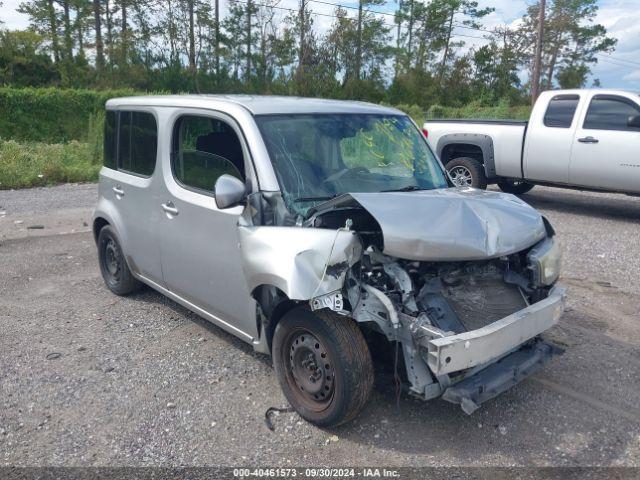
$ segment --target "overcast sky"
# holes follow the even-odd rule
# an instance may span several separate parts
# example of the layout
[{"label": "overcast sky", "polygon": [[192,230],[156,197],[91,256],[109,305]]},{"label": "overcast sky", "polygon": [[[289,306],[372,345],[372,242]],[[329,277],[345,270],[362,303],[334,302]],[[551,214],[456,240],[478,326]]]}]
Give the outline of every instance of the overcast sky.
[{"label": "overcast sky", "polygon": [[[605,26],[610,34],[619,40],[616,49],[610,56],[600,55],[598,64],[593,67],[593,77],[600,79],[603,87],[614,88],[622,88],[640,92],[640,10],[637,0],[600,0],[597,21]],[[480,7],[493,6],[497,10],[484,19],[484,24],[490,28],[498,25],[513,24],[522,16],[529,4],[533,4],[537,0],[479,0]],[[0,0],[3,4],[0,11],[0,18],[4,23],[4,28],[17,29],[25,28],[29,24],[26,16],[16,12],[17,5],[23,0]],[[335,7],[310,1],[309,6],[314,12],[332,14]],[[320,32],[325,31],[331,24],[332,18],[315,15],[314,22]],[[463,40],[470,46],[484,44],[484,40],[462,37],[457,40]],[[299,0],[282,0],[280,5],[284,7],[296,8]],[[482,36],[482,32],[460,29],[456,29],[455,33],[477,36]],[[386,7],[374,7],[378,10],[392,12],[396,4],[391,0]],[[355,6],[355,2],[328,0],[332,3]],[[226,10],[228,0],[222,0],[221,5]],[[394,20],[390,17],[386,17],[390,24]],[[356,13],[350,11],[350,16]]]}]

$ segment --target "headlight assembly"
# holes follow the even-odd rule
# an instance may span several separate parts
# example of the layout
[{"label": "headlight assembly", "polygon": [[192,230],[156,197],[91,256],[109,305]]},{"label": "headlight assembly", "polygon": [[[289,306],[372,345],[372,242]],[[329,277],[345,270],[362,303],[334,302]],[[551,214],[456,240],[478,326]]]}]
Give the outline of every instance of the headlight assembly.
[{"label": "headlight assembly", "polygon": [[553,238],[547,238],[532,248],[528,255],[529,265],[533,273],[533,283],[537,286],[548,286],[553,284],[559,278],[561,263],[561,253],[559,243]]}]

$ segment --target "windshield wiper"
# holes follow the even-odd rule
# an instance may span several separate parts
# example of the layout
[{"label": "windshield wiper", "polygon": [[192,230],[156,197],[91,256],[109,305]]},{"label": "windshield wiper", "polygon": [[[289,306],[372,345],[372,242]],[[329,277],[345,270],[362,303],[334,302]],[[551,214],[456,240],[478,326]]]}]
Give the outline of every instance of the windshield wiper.
[{"label": "windshield wiper", "polygon": [[396,189],[382,190],[382,192],[405,192],[414,191],[425,190],[427,189],[414,185],[411,185],[403,187]]}]

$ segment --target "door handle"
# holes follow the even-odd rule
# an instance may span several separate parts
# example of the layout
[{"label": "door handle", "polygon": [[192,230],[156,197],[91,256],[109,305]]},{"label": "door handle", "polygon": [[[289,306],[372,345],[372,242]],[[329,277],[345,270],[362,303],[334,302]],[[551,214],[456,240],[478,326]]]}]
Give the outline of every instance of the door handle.
[{"label": "door handle", "polygon": [[173,203],[173,202],[170,201],[161,205],[163,210],[167,213],[173,215],[178,215],[179,211],[178,210]]},{"label": "door handle", "polygon": [[120,185],[116,185],[118,186],[114,186],[112,189],[115,194],[119,196],[124,196],[124,189],[123,191]]},{"label": "door handle", "polygon": [[586,136],[588,137],[579,138],[578,141],[582,143],[598,143],[599,141],[599,140],[591,136]]}]

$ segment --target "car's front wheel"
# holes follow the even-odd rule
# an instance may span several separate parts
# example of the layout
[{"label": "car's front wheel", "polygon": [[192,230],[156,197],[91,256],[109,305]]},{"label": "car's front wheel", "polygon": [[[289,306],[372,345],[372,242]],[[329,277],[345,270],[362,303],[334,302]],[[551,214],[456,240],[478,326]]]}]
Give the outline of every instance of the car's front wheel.
[{"label": "car's front wheel", "polygon": [[126,295],[139,290],[142,285],[138,280],[134,278],[128,266],[118,239],[111,226],[107,225],[101,229],[98,238],[98,250],[100,269],[106,285],[112,292],[118,295]]},{"label": "car's front wheel", "polygon": [[286,314],[276,326],[272,346],[274,366],[278,380],[285,396],[293,408],[306,420],[320,426],[335,426],[353,419],[367,402],[373,385],[373,367],[369,350],[362,334],[355,322],[328,310],[312,312],[303,308],[295,308]]}]

